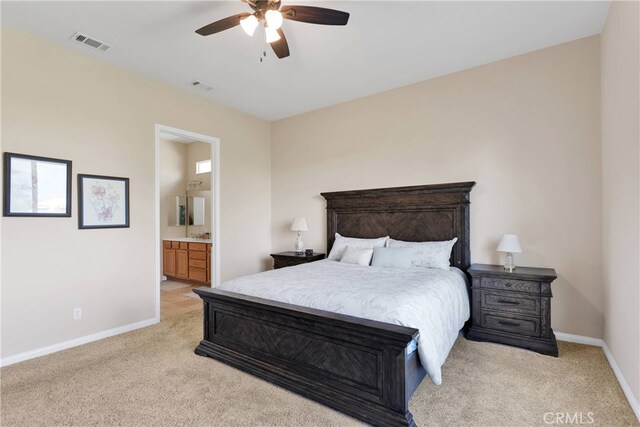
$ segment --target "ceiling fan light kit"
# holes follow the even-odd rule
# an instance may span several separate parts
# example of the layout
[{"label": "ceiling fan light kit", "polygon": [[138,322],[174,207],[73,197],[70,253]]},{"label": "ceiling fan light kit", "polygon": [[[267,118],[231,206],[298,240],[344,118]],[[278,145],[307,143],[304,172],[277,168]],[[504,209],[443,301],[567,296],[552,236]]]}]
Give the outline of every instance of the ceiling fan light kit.
[{"label": "ceiling fan light kit", "polygon": [[196,30],[199,35],[206,36],[220,32],[239,25],[249,37],[253,35],[261,22],[265,30],[266,42],[270,44],[277,57],[281,59],[290,56],[288,44],[281,28],[284,19],[314,24],[329,25],[347,25],[349,18],[349,13],[336,10],[309,6],[281,6],[280,0],[242,0],[254,10],[254,14],[244,13],[237,14],[212,23]]},{"label": "ceiling fan light kit", "polygon": [[259,22],[255,15],[252,15],[240,20],[240,25],[247,35],[252,36],[255,32],[255,31],[259,24]]},{"label": "ceiling fan light kit", "polygon": [[265,14],[265,19],[267,23],[269,28],[271,28],[275,30],[279,29],[282,25],[283,23],[283,19],[282,15],[279,11],[275,10],[268,10]]},{"label": "ceiling fan light kit", "polygon": [[270,26],[265,26],[265,30],[266,40],[267,43],[272,43],[279,40],[281,38],[276,29],[275,29]]}]

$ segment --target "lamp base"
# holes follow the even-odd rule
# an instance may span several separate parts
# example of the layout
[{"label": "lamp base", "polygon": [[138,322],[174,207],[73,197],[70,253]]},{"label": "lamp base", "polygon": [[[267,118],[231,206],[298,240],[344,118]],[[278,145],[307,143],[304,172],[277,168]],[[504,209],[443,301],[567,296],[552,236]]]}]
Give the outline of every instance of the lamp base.
[{"label": "lamp base", "polygon": [[297,238],[294,251],[296,255],[303,255],[304,253],[304,246],[303,242],[301,238],[301,233],[299,232],[297,232]]},{"label": "lamp base", "polygon": [[514,265],[513,259],[513,255],[510,251],[505,254],[505,259],[504,268],[506,271],[513,272],[516,268]]}]

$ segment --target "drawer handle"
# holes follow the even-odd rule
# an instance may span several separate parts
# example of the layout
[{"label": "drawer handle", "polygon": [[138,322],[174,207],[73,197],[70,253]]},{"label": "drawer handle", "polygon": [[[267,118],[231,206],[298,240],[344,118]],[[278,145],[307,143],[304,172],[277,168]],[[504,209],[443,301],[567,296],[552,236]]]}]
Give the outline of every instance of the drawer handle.
[{"label": "drawer handle", "polygon": [[497,322],[502,325],[517,327],[521,325],[518,323],[506,321],[504,321],[501,320]]},{"label": "drawer handle", "polygon": [[513,305],[518,305],[521,303],[518,301],[516,301],[504,299],[499,299],[498,302],[499,303]]},{"label": "drawer handle", "polygon": [[505,283],[505,287],[510,288],[512,287],[512,283]]}]

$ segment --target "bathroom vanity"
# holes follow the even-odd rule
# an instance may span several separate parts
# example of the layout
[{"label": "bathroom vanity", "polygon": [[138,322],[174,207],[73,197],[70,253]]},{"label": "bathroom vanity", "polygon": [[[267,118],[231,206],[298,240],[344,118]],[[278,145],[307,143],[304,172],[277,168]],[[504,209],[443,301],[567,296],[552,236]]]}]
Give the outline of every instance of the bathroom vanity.
[{"label": "bathroom vanity", "polygon": [[203,284],[211,284],[211,254],[212,240],[193,238],[174,238],[163,240],[163,274],[168,277],[191,281]]}]

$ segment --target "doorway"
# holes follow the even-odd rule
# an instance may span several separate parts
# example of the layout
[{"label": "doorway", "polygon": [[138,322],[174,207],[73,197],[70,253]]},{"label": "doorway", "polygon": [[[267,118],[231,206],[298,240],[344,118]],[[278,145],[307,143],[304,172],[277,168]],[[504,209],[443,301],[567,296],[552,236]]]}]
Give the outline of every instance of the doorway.
[{"label": "doorway", "polygon": [[219,138],[157,124],[155,128],[155,180],[156,280],[156,320],[160,321],[165,318],[202,308],[201,300],[192,292],[193,288],[203,286],[216,286],[220,280],[219,202],[220,174]]}]

